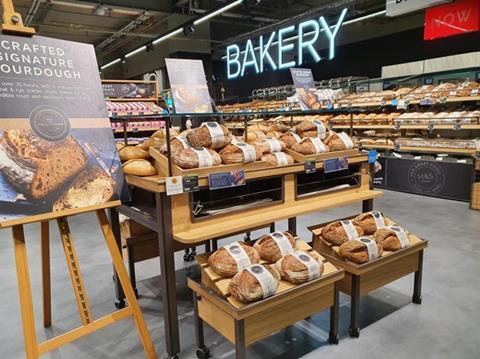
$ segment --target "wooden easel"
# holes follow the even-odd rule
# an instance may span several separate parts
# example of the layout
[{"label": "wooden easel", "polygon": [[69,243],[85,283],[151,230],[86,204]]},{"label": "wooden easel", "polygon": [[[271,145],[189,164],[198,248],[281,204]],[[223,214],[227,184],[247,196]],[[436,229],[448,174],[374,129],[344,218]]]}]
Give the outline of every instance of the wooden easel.
[{"label": "wooden easel", "polygon": [[[0,228],[11,227],[13,232],[14,248],[20,303],[26,354],[26,359],[36,359],[42,355],[128,317],[132,316],[147,358],[154,359],[157,355],[131,284],[106,214],[105,209],[121,205],[121,201],[114,201],[99,205],[86,208],[69,210],[60,213],[50,213],[17,219],[0,223]],[[78,308],[82,324],[77,328],[41,343],[37,342],[34,313],[26,244],[23,225],[29,223],[41,222],[41,232],[42,276],[43,288],[43,323],[45,328],[51,326],[50,260],[49,237],[49,221],[54,219],[57,221]],[[83,279],[80,269],[73,240],[67,220],[67,216],[94,211],[96,212],[113,264],[129,305],[125,308],[119,310],[98,319],[92,317]],[[28,36],[32,36],[36,31],[32,28],[25,27],[20,14],[15,11],[11,0],[1,0],[3,11],[3,23],[0,28],[5,33]]]}]

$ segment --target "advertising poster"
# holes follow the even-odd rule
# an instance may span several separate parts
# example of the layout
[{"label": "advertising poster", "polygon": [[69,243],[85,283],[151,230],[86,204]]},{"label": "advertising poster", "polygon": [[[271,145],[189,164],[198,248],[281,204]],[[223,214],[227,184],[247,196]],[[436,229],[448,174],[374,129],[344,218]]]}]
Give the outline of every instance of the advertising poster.
[{"label": "advertising poster", "polygon": [[302,110],[315,110],[321,108],[316,95],[316,88],[311,69],[293,68],[290,69],[294,84],[294,85]]},{"label": "advertising poster", "polygon": [[175,113],[212,113],[212,105],[202,61],[200,60],[178,59],[168,59],[167,57],[166,62],[168,75],[172,92]]},{"label": "advertising poster", "polygon": [[0,223],[24,217],[100,205],[114,199],[119,199],[123,184],[123,176],[108,117],[93,46],[36,36],[31,38],[0,35]]},{"label": "advertising poster", "polygon": [[148,84],[142,83],[129,82],[121,83],[110,83],[106,81],[102,85],[105,98],[111,99],[124,98],[147,99],[155,98],[155,83]]}]

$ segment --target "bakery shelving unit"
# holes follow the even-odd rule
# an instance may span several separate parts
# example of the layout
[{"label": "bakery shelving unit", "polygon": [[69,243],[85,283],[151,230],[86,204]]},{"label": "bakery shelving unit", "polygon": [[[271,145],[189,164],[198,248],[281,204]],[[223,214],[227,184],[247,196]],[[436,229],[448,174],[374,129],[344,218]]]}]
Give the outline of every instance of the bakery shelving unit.
[{"label": "bakery shelving unit", "polygon": [[[373,190],[367,152],[357,151],[345,153],[332,151],[331,158],[348,156],[349,169],[334,173],[324,173],[324,159],[315,160],[316,173],[305,175],[305,163],[300,163],[279,167],[269,167],[265,165],[244,167],[246,182],[238,191],[218,190],[211,190],[209,186],[208,175],[217,172],[225,172],[223,166],[211,167],[209,171],[197,171],[200,191],[170,196],[166,194],[165,177],[176,173],[171,161],[170,141],[167,141],[167,155],[162,159],[157,158],[157,168],[162,174],[150,177],[126,176],[126,180],[132,190],[132,201],[114,209],[110,212],[113,229],[120,244],[120,236],[119,213],[123,214],[155,233],[149,237],[158,243],[158,248],[161,271],[161,285],[165,330],[166,350],[170,358],[176,358],[180,348],[180,343],[177,310],[174,253],[189,248],[205,245],[207,251],[216,248],[216,243],[220,239],[266,227],[274,228],[274,222],[287,220],[290,233],[296,233],[296,220],[298,216],[344,205],[361,202],[363,211],[371,210],[374,199],[380,197],[384,193]],[[195,202],[200,199],[204,200],[210,209],[215,209],[218,202],[230,204],[229,210],[199,214],[192,210]],[[251,116],[251,113],[216,114],[195,114],[195,116]],[[117,306],[125,305],[121,287],[117,285]],[[167,140],[170,124],[177,115],[164,117]],[[262,203],[249,203],[248,198],[265,199]],[[269,116],[273,114],[257,112],[257,115]],[[294,115],[288,112],[280,112],[284,115]],[[231,206],[232,203],[246,206]]]}]

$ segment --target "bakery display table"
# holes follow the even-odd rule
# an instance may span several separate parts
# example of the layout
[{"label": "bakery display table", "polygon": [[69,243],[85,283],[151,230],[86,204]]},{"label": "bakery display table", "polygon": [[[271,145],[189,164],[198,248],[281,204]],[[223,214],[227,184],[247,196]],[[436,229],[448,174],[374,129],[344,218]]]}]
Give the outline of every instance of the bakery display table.
[{"label": "bakery display table", "polygon": [[[121,245],[119,218],[119,212],[154,232],[158,247],[161,275],[161,287],[165,329],[166,350],[170,358],[176,358],[180,348],[177,308],[174,253],[179,250],[196,247],[202,244],[209,246],[210,241],[252,231],[256,229],[268,227],[273,223],[287,219],[290,233],[296,233],[296,217],[302,215],[362,201],[363,211],[370,211],[374,200],[384,194],[371,188],[367,152],[354,151],[348,157],[349,169],[331,174],[324,174],[324,160],[315,160],[316,173],[305,174],[305,164],[301,163],[280,167],[262,167],[245,171],[246,185],[235,189],[213,190],[209,189],[208,174],[198,175],[199,191],[170,196],[166,194],[165,177],[157,176],[148,177],[126,176],[126,180],[132,191],[132,201],[111,211],[112,226],[119,246]],[[207,204],[215,204],[220,198],[220,203],[226,203],[230,206],[227,211],[216,214],[195,215],[194,204],[201,200]],[[257,199],[270,198],[270,202],[239,208],[235,206],[240,201],[251,198]],[[124,306],[124,297],[121,286],[116,285],[117,306]],[[333,152],[331,157],[338,157]]]},{"label": "bakery display table", "polygon": [[[349,333],[351,337],[359,337],[360,331],[359,323],[360,315],[360,301],[361,297],[367,295],[371,292],[407,275],[414,273],[414,288],[412,301],[416,304],[421,304],[422,299],[421,295],[422,283],[423,257],[423,252],[429,242],[409,233],[410,246],[394,252],[384,251],[382,255],[376,259],[361,265],[353,263],[342,258],[338,251],[339,246],[334,246],[324,240],[321,236],[322,229],[327,223],[309,227],[313,234],[313,248],[334,265],[345,270],[345,277],[340,281],[339,286],[340,291],[351,297],[351,321],[349,329]],[[391,224],[396,223],[387,218],[386,223]],[[354,217],[344,218],[350,219]]]},{"label": "bakery display table", "polygon": [[235,345],[236,359],[242,359],[246,357],[246,347],[270,335],[279,330],[287,327],[314,314],[330,308],[330,322],[329,343],[338,344],[338,284],[344,276],[344,271],[326,262],[324,275],[320,278],[302,285],[294,286],[259,302],[245,305],[231,299],[225,299],[205,284],[188,279],[188,286],[194,293],[194,304],[196,335],[197,357],[201,359],[209,357],[209,352],[204,342],[203,327],[204,321],[228,340]]}]

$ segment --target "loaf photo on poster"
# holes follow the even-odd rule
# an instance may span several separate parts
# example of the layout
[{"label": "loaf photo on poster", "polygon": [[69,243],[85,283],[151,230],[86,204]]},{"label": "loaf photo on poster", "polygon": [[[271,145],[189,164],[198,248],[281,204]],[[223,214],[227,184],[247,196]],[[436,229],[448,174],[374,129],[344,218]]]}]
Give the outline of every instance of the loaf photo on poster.
[{"label": "loaf photo on poster", "polygon": [[1,35],[0,40],[0,223],[23,217],[75,209],[91,208],[120,198],[123,186],[123,177],[121,165],[115,145],[101,86],[95,54],[92,46],[36,36],[29,38]]}]

